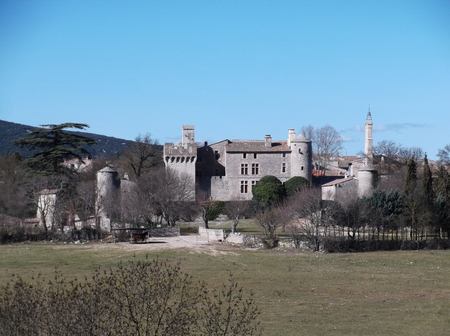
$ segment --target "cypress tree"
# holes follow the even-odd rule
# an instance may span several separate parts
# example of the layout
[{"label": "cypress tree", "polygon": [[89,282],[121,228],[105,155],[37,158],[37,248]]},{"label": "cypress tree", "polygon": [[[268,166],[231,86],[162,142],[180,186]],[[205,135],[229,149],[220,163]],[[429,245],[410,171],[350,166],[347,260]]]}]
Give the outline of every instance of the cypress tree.
[{"label": "cypress tree", "polygon": [[433,201],[433,193],[432,176],[427,157],[426,153],[424,159],[423,178],[422,183],[424,195],[427,203],[429,205],[431,205]]},{"label": "cypress tree", "polygon": [[405,194],[409,194],[415,189],[417,180],[417,165],[414,158],[412,158],[408,161],[407,165],[407,169],[404,186],[404,190]]}]

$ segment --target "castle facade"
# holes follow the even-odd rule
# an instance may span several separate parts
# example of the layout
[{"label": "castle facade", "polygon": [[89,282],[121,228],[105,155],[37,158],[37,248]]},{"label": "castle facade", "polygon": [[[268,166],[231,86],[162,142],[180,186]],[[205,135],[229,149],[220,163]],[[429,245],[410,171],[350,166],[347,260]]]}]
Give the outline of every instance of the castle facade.
[{"label": "castle facade", "polygon": [[312,150],[311,141],[300,134],[296,135],[293,129],[288,130],[287,141],[273,141],[271,135],[266,135],[263,140],[224,140],[210,145],[206,143],[199,145],[195,142],[194,131],[194,125],[184,125],[182,129],[182,141],[178,143],[165,143],[163,154],[166,167],[174,170],[188,177],[193,185],[195,185],[197,199],[226,201],[233,200],[252,200],[252,187],[263,177],[267,175],[274,175],[283,183],[295,176],[303,177],[311,184],[312,178]]}]

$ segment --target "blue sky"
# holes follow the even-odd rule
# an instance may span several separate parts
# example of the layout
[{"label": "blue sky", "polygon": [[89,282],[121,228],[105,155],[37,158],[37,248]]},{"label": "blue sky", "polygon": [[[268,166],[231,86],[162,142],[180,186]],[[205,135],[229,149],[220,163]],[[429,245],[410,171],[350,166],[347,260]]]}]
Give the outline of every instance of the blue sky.
[{"label": "blue sky", "polygon": [[276,140],[286,140],[289,127],[299,131],[302,126],[333,126],[345,138],[343,154],[353,155],[364,149],[364,123],[369,105],[374,123],[374,141],[391,140],[406,147],[421,147],[432,159],[450,140],[450,1],[425,0],[295,1],[72,1],[33,1],[1,0],[0,5],[0,119],[34,126],[67,122],[88,123],[91,132],[133,140],[139,134],[149,133],[161,143],[180,140],[182,124],[195,124],[196,140],[214,142],[226,139],[262,139],[269,133]]}]

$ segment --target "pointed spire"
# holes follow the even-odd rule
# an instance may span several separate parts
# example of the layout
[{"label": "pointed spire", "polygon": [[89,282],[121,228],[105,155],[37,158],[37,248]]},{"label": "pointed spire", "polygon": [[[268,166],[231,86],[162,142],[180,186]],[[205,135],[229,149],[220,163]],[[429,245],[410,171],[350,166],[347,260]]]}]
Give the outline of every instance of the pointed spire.
[{"label": "pointed spire", "polygon": [[366,120],[372,120],[371,112],[370,111],[370,106],[368,109],[368,112]]}]

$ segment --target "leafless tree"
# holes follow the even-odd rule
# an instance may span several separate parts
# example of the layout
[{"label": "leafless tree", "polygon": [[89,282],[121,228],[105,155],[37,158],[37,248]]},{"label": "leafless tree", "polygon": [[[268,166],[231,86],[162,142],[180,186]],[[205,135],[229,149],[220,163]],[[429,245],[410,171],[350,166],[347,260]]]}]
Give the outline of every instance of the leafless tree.
[{"label": "leafless tree", "polygon": [[167,168],[161,168],[151,172],[151,188],[150,186],[153,204],[159,208],[163,217],[166,221],[168,225],[173,226],[177,220],[190,216],[193,210],[193,205],[195,197],[195,188],[192,180],[189,175],[180,174],[174,170]]},{"label": "leafless tree", "polygon": [[126,173],[130,168],[133,173],[135,178],[138,178],[151,169],[162,165],[162,151],[158,141],[151,138],[151,133],[137,136],[133,145],[126,149],[123,154],[122,165]]},{"label": "leafless tree", "polygon": [[311,247],[314,251],[318,251],[323,238],[329,234],[330,229],[336,222],[336,216],[337,208],[333,202],[321,200],[321,190],[318,188],[309,188],[301,191],[291,198],[291,203],[292,211],[295,211],[297,220],[293,221],[288,224],[288,230],[295,237],[301,236],[309,241]]},{"label": "leafless tree", "polygon": [[331,126],[327,125],[320,128],[315,128],[310,125],[301,128],[301,131],[304,136],[308,138],[312,141],[313,157],[317,163],[319,167],[319,169],[323,171],[327,169],[331,158],[339,154],[342,149],[342,144],[343,140],[341,135]]},{"label": "leafless tree", "polygon": [[243,217],[250,207],[250,202],[248,201],[240,200],[237,200],[233,201],[228,201],[225,206],[225,211],[227,215],[232,221],[232,232],[235,233],[240,220]]},{"label": "leafless tree", "polygon": [[446,166],[450,164],[450,144],[447,144],[443,149],[439,149],[438,152],[437,157],[439,158],[438,162]]}]

